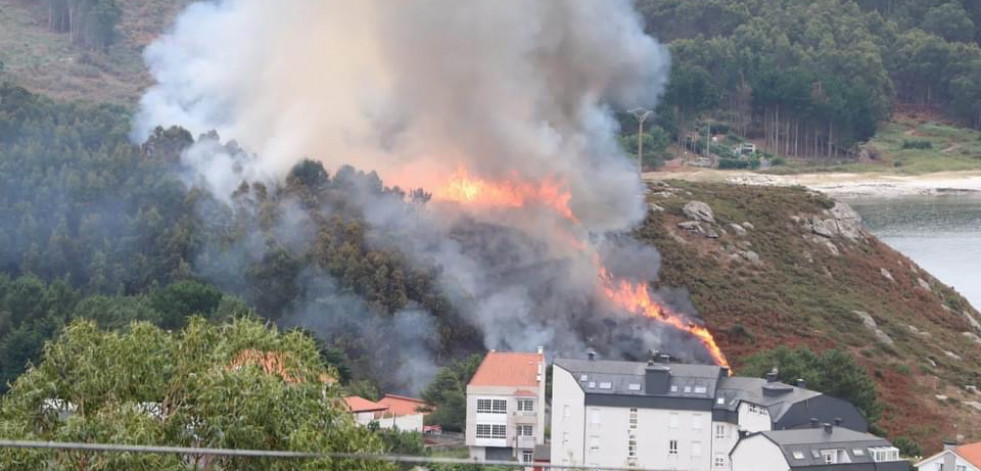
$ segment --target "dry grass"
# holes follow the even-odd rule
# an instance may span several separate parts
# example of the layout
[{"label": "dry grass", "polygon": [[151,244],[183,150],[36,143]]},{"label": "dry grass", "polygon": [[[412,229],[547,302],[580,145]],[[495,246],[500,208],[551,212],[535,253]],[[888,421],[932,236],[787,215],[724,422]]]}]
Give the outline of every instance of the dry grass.
[{"label": "dry grass", "polygon": [[87,51],[71,44],[67,36],[49,31],[46,24],[46,13],[42,1],[22,0],[0,0],[0,61],[4,61],[5,67],[0,79],[13,81],[35,92],[63,99],[80,99],[96,102],[109,102],[127,105],[134,104],[144,88],[150,84],[150,78],[143,65],[141,54],[144,47],[171,24],[174,17],[191,0],[118,0],[123,10],[123,18],[119,28],[122,37],[109,51],[99,52]]},{"label": "dry grass", "polygon": [[[961,333],[971,330],[960,311],[976,313],[964,299],[903,256],[870,235],[867,242],[850,242],[839,236],[832,240],[842,253],[836,257],[827,248],[805,239],[805,228],[791,220],[793,216],[820,215],[832,202],[800,188],[749,186],[671,181],[675,196],[652,198],[665,212],[652,212],[637,234],[660,249],[662,257],[661,283],[666,286],[683,286],[689,289],[693,302],[738,370],[741,359],[758,351],[782,345],[807,346],[817,351],[835,347],[851,351],[876,379],[886,409],[880,424],[891,436],[908,435],[932,450],[940,446],[940,438],[957,433],[981,439],[980,413],[961,402],[981,399],[964,390],[981,364],[981,350]],[[679,230],[676,224],[684,218],[680,208],[689,200],[702,200],[712,207],[720,227],[748,221],[756,227],[741,237],[731,229],[714,241]],[[877,320],[879,327],[896,341],[892,347],[880,344],[852,311],[867,311]],[[732,257],[736,251],[749,249],[759,254],[762,263],[757,265]],[[938,404],[934,397],[939,393],[960,399],[955,403]],[[917,279],[922,277],[932,285],[930,292],[919,287]],[[961,362],[947,357],[945,349],[963,356]],[[880,273],[885,267],[896,281],[889,281]],[[931,337],[914,334],[907,326],[913,326]]]}]

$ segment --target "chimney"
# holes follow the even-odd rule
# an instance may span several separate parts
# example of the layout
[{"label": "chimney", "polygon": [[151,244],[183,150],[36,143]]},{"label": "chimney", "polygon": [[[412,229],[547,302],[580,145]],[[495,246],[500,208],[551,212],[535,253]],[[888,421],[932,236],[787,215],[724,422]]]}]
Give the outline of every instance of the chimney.
[{"label": "chimney", "polygon": [[835,418],[834,420],[834,424],[836,427],[841,426],[842,422],[843,424],[843,419],[841,418]]},{"label": "chimney", "polygon": [[799,388],[806,389],[807,385],[807,383],[804,379],[800,378],[796,380],[796,386]]},{"label": "chimney", "polygon": [[544,347],[542,346],[538,346],[537,351],[538,354],[543,354],[544,352]]},{"label": "chimney", "polygon": [[657,351],[653,349],[649,349],[648,353],[649,353],[648,367],[653,366],[655,362],[658,357],[658,353]]},{"label": "chimney", "polygon": [[730,369],[727,367],[722,366],[724,367],[720,367],[719,378],[728,378],[730,373]]},{"label": "chimney", "polygon": [[824,431],[827,434],[832,434],[833,432],[833,425],[828,423],[825,423],[824,425],[823,423]]},{"label": "chimney", "polygon": [[774,369],[767,373],[765,376],[767,383],[772,383],[777,381],[778,371],[775,367]]},{"label": "chimney", "polygon": [[956,440],[950,439],[944,439],[943,443],[944,451],[952,451],[956,449],[957,448],[957,444]]},{"label": "chimney", "polygon": [[587,356],[589,361],[593,361],[595,360],[596,352],[593,350],[591,349],[587,351]]},{"label": "chimney", "polygon": [[666,354],[663,354],[659,355],[658,360],[659,362],[665,364],[669,364],[671,360],[671,355]]},{"label": "chimney", "polygon": [[810,418],[810,424],[811,428],[819,428],[820,426],[819,420],[816,418]]},{"label": "chimney", "polygon": [[652,360],[645,369],[645,394],[649,395],[660,394],[667,394],[670,384],[670,368],[666,366],[653,363]]}]

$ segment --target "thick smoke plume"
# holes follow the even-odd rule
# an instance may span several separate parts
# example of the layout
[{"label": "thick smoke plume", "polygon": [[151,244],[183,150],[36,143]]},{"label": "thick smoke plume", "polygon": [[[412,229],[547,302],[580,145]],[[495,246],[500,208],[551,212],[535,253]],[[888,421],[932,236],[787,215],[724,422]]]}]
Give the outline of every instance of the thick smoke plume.
[{"label": "thick smoke plume", "polygon": [[[279,180],[302,158],[320,159],[329,170],[346,164],[377,171],[388,185],[435,190],[461,171],[480,181],[536,185],[546,181],[568,194],[569,218],[534,200],[516,206],[468,208],[436,198],[421,212],[389,197],[360,196],[365,218],[373,230],[373,243],[402,250],[416,263],[439,267],[444,294],[484,333],[486,348],[534,349],[538,344],[569,355],[590,345],[612,356],[632,356],[654,346],[697,352],[687,339],[665,334],[649,321],[605,308],[596,298],[596,253],[617,276],[648,280],[657,275],[658,254],[608,234],[629,230],[644,216],[643,189],[634,165],[619,149],[613,110],[654,105],[666,80],[669,61],[666,49],[644,33],[630,0],[438,0],[398,1],[218,0],[190,5],[170,32],[149,47],[144,56],[157,83],[143,97],[133,136],[142,140],[157,126],[180,125],[197,134],[213,130],[236,141],[247,153],[211,143],[195,146],[183,157],[196,185],[208,187],[224,199],[244,180]],[[314,302],[300,310],[297,319],[338,316],[335,309],[319,309]],[[411,311],[390,323],[409,322],[419,314]],[[342,322],[323,320],[323,331]]]}]

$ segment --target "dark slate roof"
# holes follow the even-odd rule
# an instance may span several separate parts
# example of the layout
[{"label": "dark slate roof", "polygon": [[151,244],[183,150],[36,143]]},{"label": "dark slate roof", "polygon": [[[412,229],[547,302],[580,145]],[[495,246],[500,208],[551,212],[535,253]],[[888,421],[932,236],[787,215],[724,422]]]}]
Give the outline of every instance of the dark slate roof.
[{"label": "dark slate roof", "polygon": [[822,393],[789,385],[779,382],[768,382],[764,378],[741,377],[728,377],[719,380],[717,398],[723,398],[723,403],[716,402],[716,409],[723,409],[733,411],[737,409],[741,400],[767,407],[772,421],[776,422],[796,403],[821,395]]},{"label": "dark slate roof", "polygon": [[[865,463],[874,464],[869,448],[886,447],[892,446],[889,442],[882,438],[840,427],[833,427],[830,434],[822,427],[816,428],[764,431],[759,433],[767,438],[779,447],[792,468],[819,466],[826,466],[820,450],[829,449],[845,449],[853,466],[849,469],[859,469],[853,465]],[[793,455],[796,451],[803,458],[798,458]],[[861,454],[856,454],[855,450],[860,450]],[[876,469],[873,465],[867,469]]]},{"label": "dark slate roof", "polygon": [[670,388],[664,393],[648,393],[646,389],[645,374],[649,364],[641,362],[590,360],[556,359],[554,364],[568,371],[578,380],[578,384],[587,395],[591,394],[604,395],[653,396],[688,398],[714,398],[721,368],[716,365],[706,365],[671,363],[655,363],[654,367],[668,371],[670,378]]}]

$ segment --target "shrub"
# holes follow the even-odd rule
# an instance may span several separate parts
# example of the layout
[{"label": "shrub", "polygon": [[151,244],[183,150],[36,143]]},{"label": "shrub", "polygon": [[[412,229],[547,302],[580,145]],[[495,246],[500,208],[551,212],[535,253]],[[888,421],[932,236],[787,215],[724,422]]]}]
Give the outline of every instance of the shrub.
[{"label": "shrub", "polygon": [[774,166],[782,166],[787,164],[786,159],[785,159],[781,157],[775,157],[770,160],[771,165]]},{"label": "shrub", "polygon": [[719,162],[718,168],[724,170],[734,169],[734,170],[750,168],[750,161],[743,161],[735,159],[720,159]]},{"label": "shrub", "polygon": [[911,457],[917,457],[922,456],[922,451],[920,446],[910,438],[905,436],[898,436],[893,441],[893,445],[898,448],[902,456]]},{"label": "shrub", "polygon": [[925,140],[904,140],[903,142],[902,149],[932,149],[932,142]]}]

